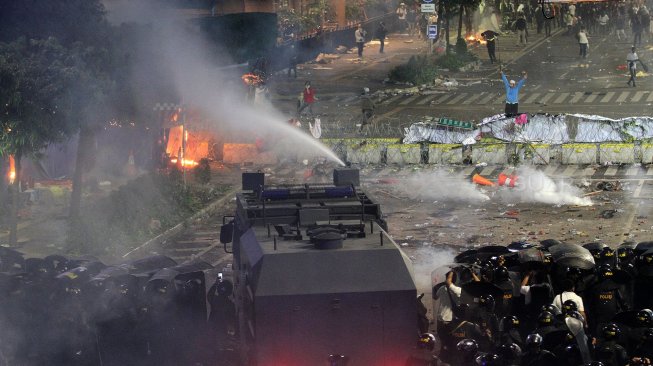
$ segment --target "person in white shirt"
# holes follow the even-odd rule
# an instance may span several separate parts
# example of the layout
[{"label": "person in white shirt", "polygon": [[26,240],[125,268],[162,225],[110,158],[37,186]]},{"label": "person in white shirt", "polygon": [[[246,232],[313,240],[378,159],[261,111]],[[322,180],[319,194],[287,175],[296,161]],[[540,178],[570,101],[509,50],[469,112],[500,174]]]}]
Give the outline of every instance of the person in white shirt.
[{"label": "person in white shirt", "polygon": [[579,47],[580,45],[580,51],[579,55],[583,58],[586,58],[587,54],[587,51],[589,47],[588,35],[584,27],[579,31],[577,38],[578,36]]},{"label": "person in white shirt", "polygon": [[400,30],[405,30],[407,26],[407,12],[408,14],[407,8],[405,3],[400,3],[400,4],[396,11],[397,16],[398,20],[398,25]]},{"label": "person in white shirt", "polygon": [[355,38],[358,49],[358,57],[362,59],[363,53],[363,51],[365,42],[366,32],[363,28],[360,24],[355,32]]},{"label": "person in white shirt", "polygon": [[630,78],[627,84],[630,86],[632,81],[632,87],[635,87],[636,69],[637,62],[639,61],[638,56],[636,52],[636,48],[632,46],[630,54],[629,52],[626,59],[627,63],[627,66],[629,70],[630,74]]},{"label": "person in white shirt", "polygon": [[575,287],[572,281],[566,278],[562,283],[563,292],[555,296],[552,304],[562,311],[564,302],[568,300],[572,300],[576,304],[578,311],[584,319],[585,326],[587,326],[587,316],[585,312],[584,305],[582,298],[575,293]]}]

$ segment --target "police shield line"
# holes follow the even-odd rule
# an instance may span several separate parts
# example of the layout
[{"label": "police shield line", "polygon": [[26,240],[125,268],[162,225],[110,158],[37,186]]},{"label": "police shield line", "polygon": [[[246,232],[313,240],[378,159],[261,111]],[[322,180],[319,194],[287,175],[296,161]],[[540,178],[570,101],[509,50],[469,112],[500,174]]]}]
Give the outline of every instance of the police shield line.
[{"label": "police shield line", "polygon": [[232,339],[235,333],[235,312],[232,297],[233,284],[220,274],[217,279],[205,277],[215,271],[211,265],[202,261],[180,265],[166,256],[155,256],[114,266],[107,266],[94,258],[70,259],[60,256],[24,259],[19,252],[0,247],[0,365],[196,365],[217,364],[233,357]]},{"label": "police shield line", "polygon": [[507,246],[489,246],[465,251],[456,256],[454,263],[435,270],[432,274],[435,324],[433,342],[429,342],[434,359],[408,365],[554,365],[567,366],[592,365],[596,366],[649,365],[653,359],[653,251],[653,242],[624,243],[613,249],[603,243],[569,244],[549,239],[536,244],[515,242]]}]

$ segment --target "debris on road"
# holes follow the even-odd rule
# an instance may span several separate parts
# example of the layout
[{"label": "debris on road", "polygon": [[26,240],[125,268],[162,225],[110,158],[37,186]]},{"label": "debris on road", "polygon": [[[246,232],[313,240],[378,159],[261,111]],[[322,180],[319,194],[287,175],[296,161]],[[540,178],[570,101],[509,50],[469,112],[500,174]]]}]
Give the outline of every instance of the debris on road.
[{"label": "debris on road", "polygon": [[620,182],[618,181],[610,182],[612,181],[602,181],[596,184],[596,189],[602,191],[618,191],[622,190],[622,186]]}]

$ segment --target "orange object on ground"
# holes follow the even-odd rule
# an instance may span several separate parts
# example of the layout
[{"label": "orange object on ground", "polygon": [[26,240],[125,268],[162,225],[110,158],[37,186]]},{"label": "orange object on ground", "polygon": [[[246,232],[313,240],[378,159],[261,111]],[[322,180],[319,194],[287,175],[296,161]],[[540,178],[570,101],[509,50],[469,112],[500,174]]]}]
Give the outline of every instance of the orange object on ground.
[{"label": "orange object on ground", "polygon": [[491,181],[489,179],[485,178],[478,174],[474,174],[472,178],[472,182],[479,185],[488,186],[494,186],[495,184]]},{"label": "orange object on ground", "polygon": [[499,174],[498,178],[498,182],[499,186],[507,186],[513,188],[514,188],[517,182],[518,177],[516,175],[512,174],[508,176],[502,172],[502,173]]}]

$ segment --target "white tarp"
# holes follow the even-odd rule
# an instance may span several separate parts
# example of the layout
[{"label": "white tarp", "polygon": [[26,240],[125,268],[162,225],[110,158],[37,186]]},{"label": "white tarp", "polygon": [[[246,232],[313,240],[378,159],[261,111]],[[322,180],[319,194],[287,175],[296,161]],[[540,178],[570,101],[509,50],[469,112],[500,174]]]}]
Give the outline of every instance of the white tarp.
[{"label": "white tarp", "polygon": [[521,126],[515,123],[515,117],[505,117],[504,113],[486,118],[480,122],[475,130],[464,130],[422,122],[416,123],[405,129],[404,143],[430,142],[435,143],[462,143],[467,144],[474,139],[482,137],[492,137],[507,142],[534,142],[554,144],[570,143],[613,142],[627,142],[649,138],[653,138],[653,117],[630,117],[619,119],[612,119],[595,115],[573,114],[554,115],[546,114],[529,115],[527,123]]}]

